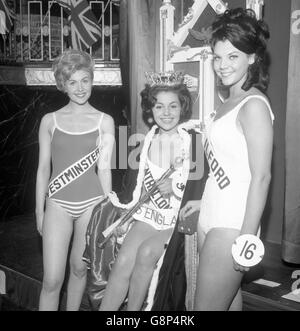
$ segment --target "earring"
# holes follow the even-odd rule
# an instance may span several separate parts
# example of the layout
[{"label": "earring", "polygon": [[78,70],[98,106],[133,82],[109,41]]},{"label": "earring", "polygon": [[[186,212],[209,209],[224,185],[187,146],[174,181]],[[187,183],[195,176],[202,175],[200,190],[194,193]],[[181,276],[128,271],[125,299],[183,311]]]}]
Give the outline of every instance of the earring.
[{"label": "earring", "polygon": [[154,120],[152,117],[149,117],[147,120],[147,121],[149,124],[153,124]]}]

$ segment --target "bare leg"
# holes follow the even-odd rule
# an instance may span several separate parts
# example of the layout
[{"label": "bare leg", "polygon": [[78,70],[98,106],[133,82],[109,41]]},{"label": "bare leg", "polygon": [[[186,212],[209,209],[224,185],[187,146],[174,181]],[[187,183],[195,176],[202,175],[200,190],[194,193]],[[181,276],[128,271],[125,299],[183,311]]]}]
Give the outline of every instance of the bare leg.
[{"label": "bare leg", "polygon": [[130,281],[127,310],[130,311],[136,311],[140,310],[145,299],[146,294],[157,262],[161,256],[164,250],[164,246],[168,241],[172,233],[173,229],[161,231],[160,232],[156,231],[156,233],[141,244],[141,245],[138,249],[134,268],[132,276]]},{"label": "bare leg", "polygon": [[64,280],[66,263],[69,245],[73,229],[73,223],[71,217],[58,205],[49,199],[48,198],[43,226],[43,260],[44,272],[42,290],[40,295],[39,310],[43,311],[58,310],[60,290]]},{"label": "bare leg", "polygon": [[91,206],[82,216],[75,221],[74,226],[74,234],[72,248],[70,258],[70,274],[68,282],[67,300],[66,311],[75,311],[79,310],[81,303],[83,294],[86,286],[86,282],[87,268],[86,263],[82,259],[83,253],[86,245],[85,238],[86,231],[94,206]]},{"label": "bare leg", "polygon": [[197,286],[195,298],[195,310],[217,310],[221,311],[228,310],[230,307],[239,290],[243,274],[234,270],[231,249],[232,244],[239,235],[239,230],[220,228],[213,228],[206,236],[200,252],[199,266],[197,278]]},{"label": "bare leg", "polygon": [[135,261],[137,250],[141,243],[153,235],[157,231],[147,224],[142,222],[136,221],[125,238],[109,277],[108,283],[106,287],[104,296],[100,306],[100,311],[115,311],[119,309],[127,294],[129,285],[129,281],[131,276]]}]

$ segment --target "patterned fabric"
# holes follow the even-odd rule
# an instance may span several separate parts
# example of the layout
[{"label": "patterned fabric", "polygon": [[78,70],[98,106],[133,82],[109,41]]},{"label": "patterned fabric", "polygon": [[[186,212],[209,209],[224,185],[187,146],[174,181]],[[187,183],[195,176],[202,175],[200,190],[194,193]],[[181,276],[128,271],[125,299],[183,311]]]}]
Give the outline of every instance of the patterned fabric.
[{"label": "patterned fabric", "polygon": [[87,289],[86,289],[90,305],[93,311],[98,311],[99,309],[113,264],[117,256],[120,246],[113,235],[103,249],[100,244],[104,241],[103,231],[115,222],[120,216],[120,210],[113,205],[108,197],[106,197],[96,205],[92,213],[86,234],[86,247],[83,255],[83,259],[87,264],[88,269],[87,278]]},{"label": "patterned fabric", "polygon": [[72,47],[75,49],[79,49],[84,50],[90,47],[100,38],[102,34],[101,29],[97,22],[97,20],[94,15],[90,7],[88,2],[85,0],[56,0],[56,2],[63,6],[69,15],[70,25],[71,23],[71,31]]},{"label": "patterned fabric", "polygon": [[11,9],[7,6],[7,4],[5,0],[0,0],[0,33],[3,34],[10,31],[13,25],[13,18],[15,18],[15,16]]},{"label": "patterned fabric", "polygon": [[72,202],[56,199],[50,199],[53,201],[65,210],[72,218],[77,219],[83,215],[81,214],[83,214],[98,201],[102,198],[102,196],[98,196],[96,197],[85,201],[77,202]]}]

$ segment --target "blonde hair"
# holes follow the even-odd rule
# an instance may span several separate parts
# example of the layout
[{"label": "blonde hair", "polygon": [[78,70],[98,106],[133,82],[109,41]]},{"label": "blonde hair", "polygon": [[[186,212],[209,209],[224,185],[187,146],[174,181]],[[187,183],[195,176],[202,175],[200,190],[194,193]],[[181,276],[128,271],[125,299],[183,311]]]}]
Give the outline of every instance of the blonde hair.
[{"label": "blonde hair", "polygon": [[94,77],[94,61],[91,56],[87,53],[80,50],[70,49],[65,51],[58,57],[54,61],[52,69],[53,69],[55,79],[58,90],[65,92],[64,86],[66,81],[71,77],[72,73],[73,74],[78,70],[83,70],[87,71],[91,76],[92,81]]}]

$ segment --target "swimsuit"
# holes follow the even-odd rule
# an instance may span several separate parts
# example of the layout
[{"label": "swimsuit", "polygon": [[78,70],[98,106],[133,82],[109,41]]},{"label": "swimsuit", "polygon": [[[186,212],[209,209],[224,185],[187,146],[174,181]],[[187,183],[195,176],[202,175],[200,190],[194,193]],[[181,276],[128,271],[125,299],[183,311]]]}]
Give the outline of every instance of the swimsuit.
[{"label": "swimsuit", "polygon": [[100,153],[101,133],[100,128],[104,114],[102,113],[98,124],[96,128],[83,132],[71,132],[61,129],[57,122],[55,112],[53,113],[54,125],[52,133],[51,147],[52,165],[52,174],[48,188],[48,197],[66,211],[69,215],[75,219],[79,217],[98,201],[103,196],[103,191],[96,172],[96,164]]},{"label": "swimsuit", "polygon": [[209,176],[206,183],[201,203],[201,209],[199,219],[199,226],[204,233],[208,233],[210,229],[218,227],[227,228],[231,228],[240,230],[243,224],[251,176],[249,165],[247,144],[244,135],[237,126],[237,118],[240,108],[251,98],[258,98],[266,103],[271,115],[272,122],[274,118],[271,108],[266,98],[258,95],[251,95],[244,99],[229,112],[222,117],[214,121],[214,116],[210,117],[206,124],[205,134],[203,139],[205,153],[210,167]]}]

